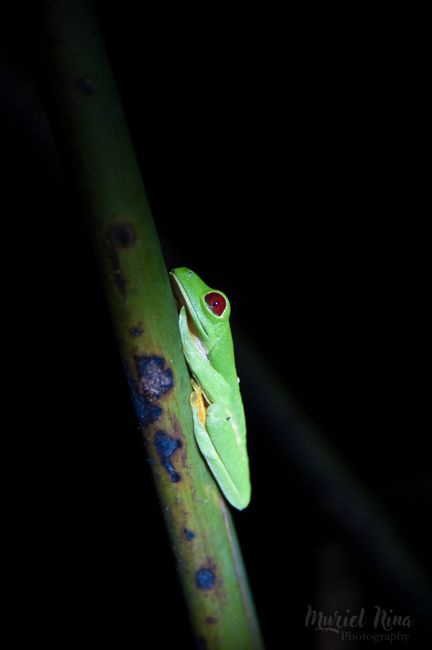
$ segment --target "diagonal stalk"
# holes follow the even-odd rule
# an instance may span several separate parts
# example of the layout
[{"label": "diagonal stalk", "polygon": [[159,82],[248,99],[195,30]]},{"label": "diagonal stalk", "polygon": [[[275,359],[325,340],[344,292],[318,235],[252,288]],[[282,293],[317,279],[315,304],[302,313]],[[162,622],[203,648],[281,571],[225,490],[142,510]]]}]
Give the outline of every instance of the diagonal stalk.
[{"label": "diagonal stalk", "polygon": [[195,634],[202,647],[240,650],[263,647],[244,567],[229,511],[200,454],[194,440],[189,402],[190,380],[181,349],[175,305],[157,235],[97,22],[89,4],[84,0],[54,0],[46,3],[44,11],[48,85],[47,100],[53,131],[72,182],[89,222],[124,367],[150,459],[155,481]]}]

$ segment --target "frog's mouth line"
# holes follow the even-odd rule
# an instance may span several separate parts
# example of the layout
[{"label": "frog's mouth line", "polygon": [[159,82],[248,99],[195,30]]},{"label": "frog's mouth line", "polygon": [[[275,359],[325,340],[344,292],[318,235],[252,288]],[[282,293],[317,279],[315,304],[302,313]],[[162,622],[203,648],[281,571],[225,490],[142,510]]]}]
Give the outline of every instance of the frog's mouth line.
[{"label": "frog's mouth line", "polygon": [[[170,272],[171,283],[173,287],[175,296],[177,300],[178,305],[185,306],[188,318],[188,322],[191,330],[196,332],[196,328],[195,321],[200,324],[199,326],[206,337],[208,337],[208,333],[200,318],[198,313],[194,306],[190,300],[186,292],[178,281],[174,273]],[[190,321],[190,314],[194,314],[194,319],[192,319],[192,324]]]}]

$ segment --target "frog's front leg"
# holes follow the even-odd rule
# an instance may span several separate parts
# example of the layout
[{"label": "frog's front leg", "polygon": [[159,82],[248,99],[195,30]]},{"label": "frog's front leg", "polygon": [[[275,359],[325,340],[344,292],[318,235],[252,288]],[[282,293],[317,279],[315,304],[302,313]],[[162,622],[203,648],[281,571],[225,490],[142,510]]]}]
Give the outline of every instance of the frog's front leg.
[{"label": "frog's front leg", "polygon": [[230,389],[225,379],[212,367],[203,344],[190,330],[187,318],[186,310],[183,306],[179,315],[179,327],[183,346],[184,354],[191,372],[197,383],[200,387],[209,403],[219,400],[224,396],[228,397]]}]

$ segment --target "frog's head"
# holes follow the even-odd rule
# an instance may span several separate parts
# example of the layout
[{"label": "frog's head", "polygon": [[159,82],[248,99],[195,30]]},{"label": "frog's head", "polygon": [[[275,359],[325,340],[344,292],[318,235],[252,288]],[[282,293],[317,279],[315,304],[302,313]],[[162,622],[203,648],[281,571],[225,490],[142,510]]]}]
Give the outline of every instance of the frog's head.
[{"label": "frog's head", "polygon": [[182,306],[185,306],[188,316],[197,330],[203,337],[207,337],[223,323],[225,323],[229,320],[230,310],[230,304],[228,298],[223,292],[214,290],[207,286],[196,273],[185,267],[180,267],[172,270],[170,274],[177,299]]}]

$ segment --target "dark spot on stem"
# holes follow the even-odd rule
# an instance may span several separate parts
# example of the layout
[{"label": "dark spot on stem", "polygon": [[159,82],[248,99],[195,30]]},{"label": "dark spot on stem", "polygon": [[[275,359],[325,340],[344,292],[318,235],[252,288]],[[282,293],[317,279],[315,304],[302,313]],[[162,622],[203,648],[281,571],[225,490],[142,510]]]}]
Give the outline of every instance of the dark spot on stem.
[{"label": "dark spot on stem", "polygon": [[195,538],[196,535],[195,534],[193,531],[186,528],[184,528],[184,535],[186,539],[187,540],[189,541]]},{"label": "dark spot on stem", "polygon": [[114,281],[123,297],[127,296],[128,282],[126,278],[123,274],[121,268],[120,260],[117,249],[117,245],[115,237],[113,233],[113,228],[112,226],[108,229],[105,241],[105,249],[112,269]]},{"label": "dark spot on stem", "polygon": [[215,574],[212,569],[207,567],[199,569],[196,573],[195,579],[196,585],[199,589],[207,591],[213,588],[215,584],[216,578]]},{"label": "dark spot on stem", "polygon": [[205,620],[205,623],[209,625],[213,625],[218,623],[218,619],[217,618],[212,616],[207,616]]},{"label": "dark spot on stem", "polygon": [[174,482],[179,482],[181,478],[180,474],[175,469],[172,460],[172,456],[178,449],[182,447],[182,441],[179,439],[175,439],[168,436],[163,430],[158,430],[155,435],[155,445],[160,457],[161,463],[168,473],[171,481]]},{"label": "dark spot on stem", "polygon": [[120,270],[115,270],[114,273],[114,278],[116,285],[123,296],[126,296],[128,288],[128,281],[123,275]]},{"label": "dark spot on stem", "polygon": [[144,332],[144,330],[142,327],[138,326],[133,326],[135,327],[131,327],[129,331],[132,336],[135,337],[141,336]]},{"label": "dark spot on stem", "polygon": [[135,243],[136,239],[136,235],[133,225],[127,222],[123,223],[114,224],[110,225],[108,231],[108,236],[112,244],[116,248],[121,248],[125,249],[131,247]]},{"label": "dark spot on stem", "polygon": [[154,356],[134,356],[137,378],[136,380],[130,370],[127,362],[124,363],[124,367],[127,377],[135,409],[140,425],[145,427],[158,420],[162,413],[162,408],[158,402],[174,385],[173,373],[170,367],[165,366],[165,361],[162,357]]},{"label": "dark spot on stem", "polygon": [[174,384],[173,373],[170,367],[166,366],[164,358],[156,356],[134,356],[138,376],[139,392],[151,402],[159,399],[172,389]]},{"label": "dark spot on stem", "polygon": [[122,273],[119,254],[119,249],[126,249],[132,246],[136,240],[136,236],[134,228],[130,223],[125,222],[123,223],[111,224],[108,228],[106,234],[105,242],[107,254],[113,271],[114,280],[121,294],[125,297],[128,289],[128,280]]},{"label": "dark spot on stem", "polygon": [[149,400],[143,395],[140,392],[138,382],[134,380],[128,366],[127,362],[125,362],[124,367],[131,394],[132,399],[137,417],[140,425],[145,427],[158,419],[162,412],[162,408]]}]

